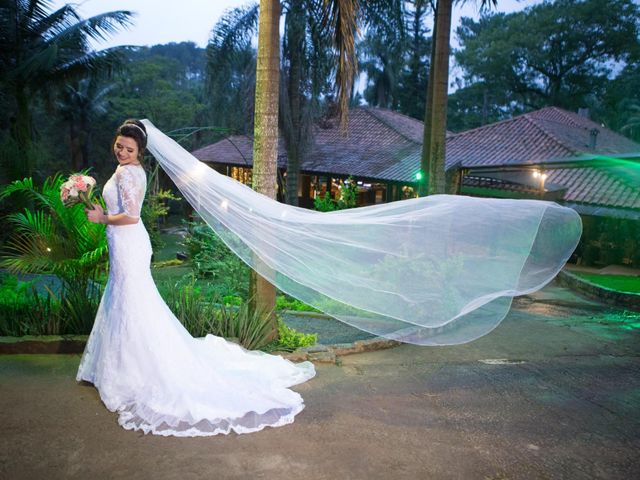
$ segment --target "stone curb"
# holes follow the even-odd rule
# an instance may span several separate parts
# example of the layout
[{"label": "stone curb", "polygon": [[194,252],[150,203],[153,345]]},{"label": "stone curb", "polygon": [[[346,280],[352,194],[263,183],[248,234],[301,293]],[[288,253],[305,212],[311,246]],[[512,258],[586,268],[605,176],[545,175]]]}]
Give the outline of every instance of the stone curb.
[{"label": "stone curb", "polygon": [[[324,363],[339,364],[342,356],[391,348],[400,345],[402,342],[377,337],[365,340],[359,340],[352,343],[328,345],[319,344],[299,349],[293,352],[272,352],[294,362],[311,361],[315,363]],[[89,335],[76,335],[74,336],[35,336],[13,337],[0,337],[0,354],[31,354],[82,353]]]},{"label": "stone curb", "polygon": [[631,309],[636,311],[640,311],[640,294],[620,292],[603,287],[590,282],[589,281],[569,272],[561,270],[556,278],[557,282],[561,285],[576,291],[588,297],[609,305]]},{"label": "stone curb", "polygon": [[293,352],[274,352],[293,362],[310,361],[317,363],[341,364],[341,356],[387,349],[403,344],[401,342],[378,337],[371,339],[363,340],[359,340],[352,343],[328,345],[317,344],[313,346],[300,349]]},{"label": "stone curb", "polygon": [[82,353],[89,335],[65,335],[63,336],[46,336],[0,337],[0,354],[44,354],[67,353]]}]

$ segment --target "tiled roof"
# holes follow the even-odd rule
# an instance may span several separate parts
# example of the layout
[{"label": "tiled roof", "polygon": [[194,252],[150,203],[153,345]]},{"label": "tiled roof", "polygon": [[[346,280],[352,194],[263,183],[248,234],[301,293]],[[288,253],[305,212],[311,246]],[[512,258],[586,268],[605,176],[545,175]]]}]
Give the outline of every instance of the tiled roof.
[{"label": "tiled roof", "polygon": [[[417,151],[419,162],[423,124],[419,121],[398,113],[387,110],[370,108],[356,108],[350,112],[348,129],[345,136],[340,128],[336,117],[313,127],[313,143],[302,161],[301,170],[310,173],[329,173],[346,176],[351,175],[364,178],[381,179],[379,173],[411,154]],[[193,155],[204,162],[228,164],[242,166],[252,166],[252,142],[249,136],[232,136],[228,138],[194,151]],[[286,152],[281,139],[279,147],[279,167],[286,168]]]},{"label": "tiled roof", "polygon": [[[204,162],[242,166],[253,166],[253,141],[249,136],[243,135],[234,135],[228,137],[213,144],[208,145],[192,152],[195,157]],[[281,169],[286,167],[286,151],[282,139],[279,139],[278,165]]]},{"label": "tiled roof", "polygon": [[[547,132],[547,134],[557,139],[558,142],[569,146],[577,152],[584,153],[613,154],[639,153],[640,146],[631,140],[587,118],[572,112],[566,111],[556,107],[549,107],[525,114]],[[591,131],[597,131],[595,142],[595,148],[591,148]]]},{"label": "tiled roof", "polygon": [[350,112],[347,136],[341,133],[337,118],[313,129],[313,145],[301,164],[302,169],[311,172],[322,172],[371,178],[380,178],[380,172],[399,161],[409,152],[420,149],[421,141],[417,136],[422,128],[421,122],[391,111],[371,108],[356,108]]},{"label": "tiled roof", "polygon": [[640,209],[640,186],[631,186],[618,177],[605,169],[583,168],[575,168],[573,169],[565,169],[549,170],[547,181],[565,186],[567,190],[563,197],[564,201],[588,204],[597,204],[620,208]]},{"label": "tiled roof", "polygon": [[[589,159],[579,160],[580,156],[593,155],[640,154],[640,145],[580,115],[553,106],[456,134],[447,133],[446,168],[458,165],[468,168],[546,164],[569,159],[585,162],[585,168],[548,169],[548,184],[557,184],[566,189],[563,200],[574,203],[599,204],[621,208],[640,209],[640,189],[636,181],[620,168],[588,168]],[[301,170],[308,173],[327,173],[390,182],[415,183],[415,174],[419,171],[422,146],[423,123],[399,113],[380,108],[360,107],[350,111],[348,133],[343,135],[335,118],[315,126],[313,130],[313,143],[302,161]],[[251,165],[251,140],[247,137],[235,136],[193,152],[196,157],[206,162],[242,165]],[[281,141],[279,152],[279,167],[286,168],[286,152]],[[478,185],[477,177],[465,179],[465,184]],[[498,186],[501,182],[487,182],[486,178],[482,181],[488,186]],[[597,132],[594,147],[592,132]],[[504,188],[511,189],[512,185],[503,184]]]}]

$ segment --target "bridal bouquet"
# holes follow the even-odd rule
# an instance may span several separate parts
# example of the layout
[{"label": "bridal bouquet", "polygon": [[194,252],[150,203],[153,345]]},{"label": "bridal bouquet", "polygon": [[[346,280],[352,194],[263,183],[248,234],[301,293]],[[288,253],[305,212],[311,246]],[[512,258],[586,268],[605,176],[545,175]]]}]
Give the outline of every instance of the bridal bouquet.
[{"label": "bridal bouquet", "polygon": [[91,199],[92,190],[96,183],[95,179],[90,176],[79,174],[74,174],[69,177],[69,179],[61,185],[61,199],[65,207],[70,207],[80,203],[84,204],[88,208],[92,210],[94,209]]}]

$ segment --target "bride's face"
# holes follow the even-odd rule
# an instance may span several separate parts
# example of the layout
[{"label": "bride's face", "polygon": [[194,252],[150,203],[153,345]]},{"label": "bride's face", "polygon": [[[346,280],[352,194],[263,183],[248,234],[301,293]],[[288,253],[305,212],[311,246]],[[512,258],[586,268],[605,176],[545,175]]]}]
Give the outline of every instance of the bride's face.
[{"label": "bride's face", "polygon": [[124,165],[131,163],[138,163],[138,153],[139,151],[137,143],[132,137],[118,136],[115,141],[114,146],[114,152],[119,164]]}]

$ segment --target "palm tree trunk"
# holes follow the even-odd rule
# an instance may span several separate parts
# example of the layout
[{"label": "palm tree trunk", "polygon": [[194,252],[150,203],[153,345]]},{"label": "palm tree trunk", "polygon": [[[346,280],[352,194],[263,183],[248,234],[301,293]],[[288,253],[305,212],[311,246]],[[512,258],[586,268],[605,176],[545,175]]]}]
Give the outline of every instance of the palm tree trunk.
[{"label": "palm tree trunk", "polygon": [[425,120],[425,130],[421,165],[426,176],[426,191],[428,195],[445,193],[446,189],[445,164],[447,104],[449,69],[449,48],[452,10],[452,0],[438,0],[435,13],[434,35]]},{"label": "palm tree trunk", "polygon": [[298,205],[298,188],[300,164],[301,159],[303,139],[301,130],[302,126],[301,95],[300,91],[301,85],[301,58],[303,45],[304,25],[304,13],[302,3],[298,1],[293,1],[291,7],[289,29],[289,52],[290,56],[288,86],[289,106],[291,118],[291,125],[290,140],[287,144],[287,167],[286,190],[286,202],[291,205]]},{"label": "palm tree trunk", "polygon": [[[279,73],[279,23],[280,13],[278,0],[260,0],[259,30],[254,122],[253,173],[253,189],[275,200],[277,193],[278,117]],[[277,324],[275,314],[275,287],[252,270],[250,281],[251,309],[270,314],[268,319],[273,325],[273,338],[277,338]]]},{"label": "palm tree trunk", "polygon": [[[418,190],[419,196],[424,196],[428,195],[429,178],[431,165],[430,159],[430,155],[432,136],[432,121],[435,68],[434,62],[436,55],[436,49],[437,21],[434,20],[434,27],[432,39],[430,64],[426,98],[425,113],[423,135],[423,145],[421,155],[421,170],[422,176],[418,185]],[[437,5],[433,16],[437,19]]]}]

